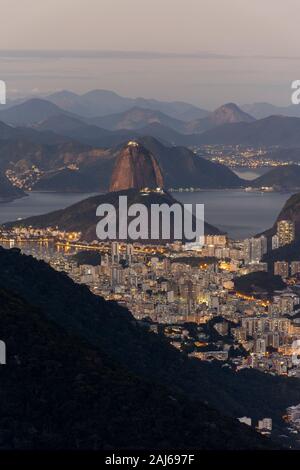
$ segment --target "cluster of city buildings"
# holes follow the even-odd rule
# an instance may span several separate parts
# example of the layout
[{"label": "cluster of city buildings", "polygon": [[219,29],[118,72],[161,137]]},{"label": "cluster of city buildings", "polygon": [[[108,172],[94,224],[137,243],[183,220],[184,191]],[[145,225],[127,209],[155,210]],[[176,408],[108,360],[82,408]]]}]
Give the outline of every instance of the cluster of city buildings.
[{"label": "cluster of city buildings", "polygon": [[66,242],[64,243],[73,242],[78,242],[81,238],[81,232],[72,232],[60,230],[56,227],[40,228],[30,227],[17,226],[9,228],[0,228],[0,241],[9,242],[13,245],[16,243],[37,242],[35,243],[44,242]]},{"label": "cluster of city buildings", "polygon": [[[37,165],[32,165],[27,168],[21,168],[12,166],[5,171],[5,175],[12,184],[14,186],[24,190],[31,191],[39,180],[44,176],[46,172],[38,167]],[[69,169],[67,170],[78,171],[79,168],[77,164],[72,163],[65,165],[58,170]]]},{"label": "cluster of city buildings", "polygon": [[8,179],[12,184],[12,185],[21,189],[31,190],[38,180],[42,178],[44,172],[34,165],[30,166],[32,167],[20,172],[14,168],[10,168],[6,170],[5,174]]},{"label": "cluster of city buildings", "polygon": [[[257,431],[264,435],[270,435],[272,431],[273,426],[272,419],[270,418],[263,418],[263,419],[257,421],[256,429]],[[242,423],[251,427],[253,425],[252,421],[253,421],[251,417],[247,417],[245,416],[237,419]]]},{"label": "cluster of city buildings", "polygon": [[[238,291],[234,281],[247,273],[268,270],[268,263],[261,261],[268,250],[267,239],[264,235],[242,241],[230,241],[226,235],[205,235],[204,246],[187,247],[178,242],[165,246],[96,241],[89,243],[82,241],[80,233],[70,233],[51,228],[45,229],[15,227],[0,232],[1,243],[6,243],[10,246],[18,245],[26,251],[49,262],[55,269],[67,272],[74,281],[88,285],[92,292],[109,300],[114,300],[127,307],[137,319],[153,331],[167,337],[173,346],[199,360],[210,361],[222,361],[237,371],[246,368],[254,368],[273,374],[300,376],[300,286],[297,281],[300,276],[300,260],[274,262],[274,273],[280,275],[287,283],[283,290],[257,296]],[[289,244],[295,239],[295,226],[290,220],[280,220],[271,242],[273,248]],[[101,262],[91,263],[78,262],[75,253],[83,250],[101,253]]]},{"label": "cluster of city buildings", "polygon": [[206,145],[202,145],[194,149],[197,154],[202,154],[210,160],[227,166],[233,168],[239,168],[241,167],[253,169],[265,167],[273,167],[290,165],[296,163],[293,161],[284,161],[276,159],[272,153],[277,147],[262,147],[260,148],[242,145],[212,145],[208,144]]},{"label": "cluster of city buildings", "polygon": [[300,431],[300,404],[297,405],[288,407],[286,413],[284,417],[285,421],[287,422],[289,427],[288,430],[293,433],[298,434]]},{"label": "cluster of city buildings", "polygon": [[[263,257],[270,251],[291,244],[295,238],[295,226],[290,220],[280,220],[270,241],[263,235],[240,241],[231,240],[225,235],[205,235],[204,245],[184,245],[178,242],[167,245],[149,245],[134,243],[95,241],[88,243],[82,240],[81,232],[69,232],[50,227],[46,229],[14,227],[10,229],[0,229],[0,243],[8,247],[19,246],[23,251],[47,262],[56,270],[66,272],[75,282],[87,285],[93,293],[115,301],[129,309],[140,324],[155,334],[164,336],[172,346],[193,360],[216,361],[238,373],[245,369],[255,369],[269,374],[300,378],[300,261],[296,259],[291,261],[278,261],[273,264],[272,273],[281,276],[286,287],[265,295],[248,294],[237,289],[235,280],[251,273],[270,272],[270,267]],[[267,417],[257,420],[243,415],[238,421],[254,428],[262,434],[269,436],[274,432],[271,418]],[[300,433],[300,405],[288,407],[284,418],[291,435]],[[90,254],[85,262],[84,253]],[[97,255],[94,261],[91,253]]]}]

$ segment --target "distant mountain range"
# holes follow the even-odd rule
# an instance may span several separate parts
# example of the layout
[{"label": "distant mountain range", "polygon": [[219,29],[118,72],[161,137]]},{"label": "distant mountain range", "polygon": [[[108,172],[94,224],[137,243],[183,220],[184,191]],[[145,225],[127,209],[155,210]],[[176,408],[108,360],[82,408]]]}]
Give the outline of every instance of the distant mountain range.
[{"label": "distant mountain range", "polygon": [[143,108],[136,107],[121,113],[90,119],[89,122],[96,125],[110,130],[127,129],[136,130],[145,128],[147,126],[156,125],[160,125],[164,127],[168,127],[178,132],[186,134],[198,134],[210,129],[226,123],[247,122],[253,122],[255,119],[241,110],[233,103],[227,103],[206,116],[206,117],[186,122],[171,117],[159,111],[155,111]]},{"label": "distant mountain range", "polygon": [[240,108],[244,111],[257,119],[261,119],[273,115],[279,115],[291,117],[300,117],[300,106],[292,104],[288,106],[284,106],[280,107],[269,103],[263,102],[259,102],[257,103],[241,105]]},{"label": "distant mountain range", "polygon": [[65,142],[69,139],[61,135],[56,134],[50,131],[38,132],[32,128],[14,127],[4,123],[5,122],[0,122],[0,143],[8,141],[16,141],[22,139],[32,142],[36,143],[51,144]]},{"label": "distant mountain range", "polygon": [[134,131],[121,130],[119,131],[112,131],[95,126],[96,125],[89,124],[78,118],[71,117],[64,114],[60,114],[55,116],[51,116],[45,120],[34,125],[34,129],[38,131],[48,132],[50,131],[55,133],[65,139],[79,142],[88,145],[104,147],[110,147],[114,145],[117,145],[129,139],[138,135],[138,133]]},{"label": "distant mountain range", "polygon": [[300,118],[277,116],[272,116],[252,122],[242,122],[222,125],[207,131],[198,136],[199,143],[206,144],[248,145],[255,146],[269,146],[296,147],[300,147]]},{"label": "distant mountain range", "polygon": [[201,133],[207,130],[220,126],[224,124],[229,124],[243,122],[251,122],[255,121],[255,118],[246,113],[239,108],[236,104],[232,103],[227,103],[214,111],[204,118],[192,121],[186,124],[185,129],[188,134]]},{"label": "distant mountain range", "polygon": [[[46,95],[37,97],[48,101],[69,112],[86,118],[101,117],[125,112],[133,108],[141,108],[161,112],[178,120],[187,122],[204,118],[208,116],[211,112],[201,107],[180,101],[168,102],[155,99],[149,99],[140,97],[136,98],[132,98],[124,97],[112,91],[99,89],[90,91],[81,95],[67,90],[60,91]],[[280,115],[292,117],[300,117],[300,107],[295,105],[282,106],[278,106],[265,102],[257,102],[255,103],[238,105],[240,110],[257,119],[261,119],[273,115]],[[14,100],[10,100],[6,106],[8,108],[34,98],[32,95],[21,99]]]},{"label": "distant mountain range", "polygon": [[166,114],[174,118],[186,121],[204,117],[208,114],[208,111],[184,102],[177,101],[173,102],[160,101],[155,99],[135,98],[129,98],[123,97],[112,91],[106,90],[94,90],[87,93],[80,95],[67,91],[61,91],[48,96],[45,98],[60,107],[70,112],[87,117],[92,117],[103,116],[123,112],[135,107],[158,111]]},{"label": "distant mountain range", "polygon": [[135,107],[120,113],[119,113],[101,117],[97,117],[89,119],[88,122],[99,127],[111,130],[118,130],[123,129],[136,130],[141,129],[149,125],[157,123],[180,132],[184,129],[185,123],[184,121],[176,119],[165,114],[160,111],[137,107]]},{"label": "distant mountain range", "polygon": [[[241,122],[250,122],[255,119],[242,111],[234,103],[229,103],[208,114],[207,117],[187,122],[177,119],[157,110],[139,107],[134,107],[120,113],[90,118],[77,114],[72,113],[44,99],[32,99],[0,111],[0,120],[12,126],[32,127],[45,131],[51,131],[74,138],[80,139],[84,137],[84,133],[95,140],[98,132],[98,139],[110,136],[117,140],[119,135],[116,131],[133,131],[141,135],[145,135],[149,129],[154,137],[159,137],[166,141],[178,143],[193,142],[193,133],[195,141],[199,133],[226,123]],[[180,134],[188,134],[187,138]],[[107,131],[115,131],[114,134]]]},{"label": "distant mountain range", "polygon": [[[149,135],[171,145],[190,145],[213,144],[294,147],[300,147],[300,118],[279,116],[270,116],[266,118],[256,120],[233,103],[225,104],[211,113],[207,113],[205,117],[189,121],[184,121],[169,115],[159,110],[154,110],[137,106],[115,114],[88,117],[70,112],[46,100],[38,99],[33,99],[0,111],[0,120],[16,127],[0,129],[0,139],[9,134],[21,134],[35,141],[39,139],[45,141],[68,139],[77,140],[85,144],[106,147],[110,147],[134,138]],[[40,136],[35,131],[42,131]]]},{"label": "distant mountain range", "polygon": [[[165,113],[166,109],[160,110],[135,106],[118,113],[102,116],[89,117],[73,113],[77,94],[60,93],[51,98],[59,104],[43,99],[32,99],[0,111],[0,170],[12,169],[18,173],[28,170],[35,164],[42,172],[42,178],[33,184],[36,190],[67,191],[107,191],[115,160],[124,143],[133,140],[138,141],[153,154],[161,167],[166,187],[236,188],[250,185],[263,186],[277,186],[281,188],[298,188],[298,169],[282,169],[278,168],[251,182],[245,182],[225,166],[216,164],[194,154],[187,146],[200,146],[205,144],[265,146],[281,148],[270,151],[270,157],[284,162],[299,161],[300,135],[300,118],[277,116],[256,120],[232,103],[228,103],[203,117],[188,122]],[[101,101],[120,103],[118,95],[98,91],[94,93],[98,101],[93,107],[94,111]],[[186,105],[166,103],[168,109],[186,109]],[[92,93],[85,95],[85,103],[92,103]],[[158,104],[150,100],[153,108]]]},{"label": "distant mountain range", "polygon": [[0,111],[0,120],[10,125],[21,127],[27,127],[43,121],[51,117],[62,114],[73,116],[67,111],[63,111],[57,106],[49,101],[41,99],[35,99],[31,99],[20,104],[18,104],[2,111]]},{"label": "distant mountain range", "polygon": [[[264,146],[299,147],[300,143],[299,131],[300,127],[300,118],[277,116],[272,116],[262,119],[256,120],[231,103],[222,106],[213,112],[208,114],[203,118],[186,122],[169,116],[161,111],[154,111],[148,108],[135,107],[120,113],[112,115],[89,118],[69,112],[46,100],[33,99],[23,103],[4,110],[0,112],[0,120],[18,127],[13,131],[7,128],[2,130],[4,136],[9,132],[22,133],[33,139],[70,139],[77,140],[85,144],[109,147],[140,136],[150,135],[172,145],[189,145],[216,144]],[[33,130],[43,131],[40,137]]]}]

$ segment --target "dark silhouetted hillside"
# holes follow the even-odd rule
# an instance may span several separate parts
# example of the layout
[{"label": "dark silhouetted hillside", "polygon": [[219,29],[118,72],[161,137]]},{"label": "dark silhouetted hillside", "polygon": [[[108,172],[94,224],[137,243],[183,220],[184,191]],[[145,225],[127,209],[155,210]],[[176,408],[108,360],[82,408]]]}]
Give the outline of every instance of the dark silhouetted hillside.
[{"label": "dark silhouetted hillside", "polygon": [[164,179],[165,187],[190,187],[213,188],[232,188],[244,186],[245,181],[241,179],[232,171],[227,167],[207,160],[195,154],[186,147],[172,147],[164,145],[156,139],[148,136],[138,139],[156,158],[162,170]]},{"label": "dark silhouetted hillside", "polygon": [[276,145],[284,147],[300,147],[300,119],[295,117],[277,116],[269,116],[269,117],[251,122],[242,122],[223,125],[205,132],[199,136],[199,143],[206,144],[223,144],[234,145],[239,144],[255,146],[272,146]]},{"label": "dark silhouetted hillside", "polygon": [[291,189],[300,188],[300,166],[296,165],[283,165],[275,168],[271,170],[259,177],[251,181],[251,186],[256,187],[269,186],[279,189]]},{"label": "dark silhouetted hillside", "polygon": [[[53,349],[64,353],[54,354],[55,364],[47,363],[49,356],[41,347],[48,348],[49,337],[44,335],[45,323],[50,321],[53,327],[61,329],[75,341],[78,351],[82,350],[82,342],[102,353],[101,359],[104,363],[106,357],[116,365],[116,370],[120,380],[119,367],[128,371],[128,377],[138,376],[141,380],[169,390],[168,394],[178,400],[177,396],[183,394],[191,400],[201,401],[231,417],[250,416],[254,419],[268,416],[273,418],[275,431],[282,432],[285,426],[282,417],[287,407],[299,402],[300,383],[298,379],[267,375],[253,370],[245,370],[237,373],[213,363],[207,363],[194,359],[190,359],[168,344],[167,340],[147,330],[138,323],[126,309],[113,302],[107,302],[103,298],[93,295],[84,285],[76,285],[66,274],[56,272],[45,263],[19,253],[17,249],[7,250],[0,248],[0,289],[4,289],[25,300],[30,306],[26,311],[20,330],[26,349],[25,361],[30,359],[33,332],[27,333],[26,326],[27,315],[30,323],[36,308],[40,312],[39,317],[42,324],[35,327],[36,334],[42,337],[37,343],[38,361],[31,356],[30,364],[33,368],[30,373],[30,383],[26,369],[22,378],[23,389],[16,388],[17,381],[10,382],[8,389],[4,387],[4,380],[1,381],[1,390],[9,390],[12,395],[8,398],[12,404],[20,398],[20,393],[32,394],[36,406],[48,409],[47,402],[38,399],[44,388],[38,381],[43,380],[48,369],[66,382],[65,392],[54,402],[62,405],[58,407],[61,416],[60,427],[74,424],[74,408],[81,408],[76,400],[68,405],[69,396],[74,397],[68,374],[73,374],[72,368],[64,374],[64,357],[67,353],[73,357],[73,347],[60,340],[52,340]],[[82,405],[84,410],[89,410],[90,405],[97,418],[100,406],[118,407],[121,423],[125,412],[140,403],[138,391],[136,405],[127,402],[128,408],[123,408],[123,401],[111,403],[108,395],[104,395],[103,402],[99,403],[98,387],[99,375],[99,366],[94,370],[92,366],[94,377],[91,387],[85,385],[92,379],[83,362],[82,367],[86,372],[75,373],[77,383],[82,385],[82,393],[87,393],[89,398]],[[18,343],[12,344],[14,334],[6,335],[5,317],[1,314],[2,324],[1,336],[8,341],[8,352],[17,351]],[[245,427],[237,427],[239,439],[234,439],[234,447],[239,448],[246,444],[240,431]],[[212,419],[211,425],[217,440],[223,425]],[[232,428],[230,432],[219,447],[227,447],[236,434]],[[197,426],[193,430],[196,440],[197,432],[206,420],[200,417],[196,419]],[[185,427],[180,424],[181,434],[181,442],[185,442],[184,431]],[[9,409],[14,413],[15,407],[4,406],[6,416]],[[16,321],[12,317],[9,328],[16,328]],[[256,441],[248,440],[249,447],[256,447]],[[158,394],[158,399],[164,407],[162,395]],[[43,417],[49,424],[49,412]],[[34,379],[40,385],[31,387]],[[94,427],[95,419],[91,417],[90,423]],[[145,402],[145,395],[141,395],[141,401]],[[126,443],[130,437],[122,436]],[[165,414],[161,412],[161,418],[165,420]],[[9,374],[10,369],[6,368],[5,374]],[[143,436],[143,429],[137,426]],[[76,361],[82,360],[76,355]],[[196,422],[191,418],[190,424]],[[61,394],[61,388],[56,391]],[[81,400],[81,394],[76,397]],[[4,305],[2,299],[0,306]],[[7,380],[12,380],[9,375]],[[18,358],[22,361],[22,355]]]},{"label": "dark silhouetted hillside", "polygon": [[[169,388],[155,381],[151,375],[147,378],[116,360],[116,353],[112,354],[120,340],[119,353],[124,348],[146,367],[147,355],[156,358],[156,366],[161,367],[161,354],[163,350],[176,360],[177,354],[163,341],[141,329],[127,312],[116,305],[94,297],[84,287],[76,286],[62,274],[57,275],[49,266],[19,254],[16,250],[6,251],[0,248],[0,299],[1,337],[7,344],[7,366],[1,366],[0,437],[0,449],[97,449],[146,448],[248,449],[272,448],[273,444],[231,418],[223,416],[206,405],[173,387]],[[29,280],[38,275],[36,286],[29,294],[26,286],[26,272]],[[15,289],[17,278],[24,278],[24,301],[20,296],[20,289]],[[3,276],[8,268],[10,264],[10,280],[8,289],[4,288]],[[89,330],[94,322],[96,337],[89,336]],[[69,297],[69,314],[67,310],[67,298],[73,291],[74,297]],[[54,289],[56,294],[52,302],[50,296]],[[47,294],[47,285],[50,280],[50,290]],[[50,301],[47,307],[43,298]],[[56,315],[52,309],[56,303]],[[62,297],[63,288],[67,289]]]},{"label": "dark silhouetted hillside", "polygon": [[20,189],[16,187],[14,187],[6,177],[5,175],[1,175],[1,172],[0,174],[0,203],[5,201],[9,201],[18,198],[25,196],[25,193]]}]

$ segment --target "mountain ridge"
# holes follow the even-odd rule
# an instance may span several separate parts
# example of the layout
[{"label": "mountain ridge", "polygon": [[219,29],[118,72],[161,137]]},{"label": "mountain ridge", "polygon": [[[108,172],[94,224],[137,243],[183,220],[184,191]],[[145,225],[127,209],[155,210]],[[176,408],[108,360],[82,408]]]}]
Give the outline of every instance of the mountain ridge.
[{"label": "mountain ridge", "polygon": [[210,129],[220,126],[224,124],[229,124],[241,122],[254,122],[255,118],[243,111],[234,103],[226,103],[215,110],[206,117],[204,118],[192,121],[186,124],[185,131],[189,134],[197,133],[201,133]]},{"label": "mountain ridge", "polygon": [[157,122],[172,128],[175,130],[180,131],[184,128],[184,122],[169,116],[159,111],[135,106],[123,112],[101,117],[92,118],[88,119],[90,123],[110,130],[118,130],[123,129],[136,130],[144,127],[153,122]]},{"label": "mountain ridge", "polygon": [[250,145],[255,146],[267,146],[300,147],[300,118],[295,117],[277,116],[269,116],[269,117],[251,122],[242,122],[223,125],[206,131],[199,135],[198,139],[199,143],[206,144]]},{"label": "mountain ridge", "polygon": [[[160,111],[173,117],[178,119],[187,120],[203,117],[209,112],[191,104],[179,101],[161,101],[153,99],[139,98],[127,98],[109,90],[92,90],[82,95],[75,95],[67,91],[48,95],[46,98],[59,106],[63,107],[64,103],[68,111],[84,115],[86,117],[94,117],[107,115],[126,111],[135,106]],[[66,104],[66,96],[68,101]]]},{"label": "mountain ridge", "polygon": [[269,171],[251,181],[250,185],[254,187],[272,187],[278,190],[289,190],[293,189],[295,190],[300,188],[300,165],[283,165],[281,166],[277,166]]},{"label": "mountain ridge", "polygon": [[26,196],[25,195],[25,194],[22,190],[18,188],[13,186],[6,177],[7,176],[0,174],[0,203],[3,202],[9,202],[12,200]]},{"label": "mountain ridge", "polygon": [[32,98],[20,104],[15,105],[4,110],[0,112],[0,121],[3,121],[11,125],[20,127],[24,126],[25,127],[35,124],[55,115],[65,114],[71,117],[76,117],[76,116],[60,108],[54,104],[49,101],[43,99],[37,98]]}]

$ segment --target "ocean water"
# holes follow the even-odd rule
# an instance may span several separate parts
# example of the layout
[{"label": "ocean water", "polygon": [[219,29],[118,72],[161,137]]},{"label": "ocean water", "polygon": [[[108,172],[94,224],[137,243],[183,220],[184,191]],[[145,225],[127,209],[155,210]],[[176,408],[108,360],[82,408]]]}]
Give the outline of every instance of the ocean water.
[{"label": "ocean water", "polygon": [[227,233],[232,238],[239,239],[254,235],[271,227],[283,206],[292,193],[284,192],[246,192],[242,190],[210,190],[206,191],[181,193],[175,192],[171,194],[183,203],[200,203],[204,204],[205,221],[216,226]]},{"label": "ocean water", "polygon": [[94,195],[94,193],[58,193],[36,192],[31,192],[25,197],[6,203],[0,203],[0,223],[16,220],[20,218],[26,218],[31,216],[44,214],[53,211],[65,208],[75,203]]}]

